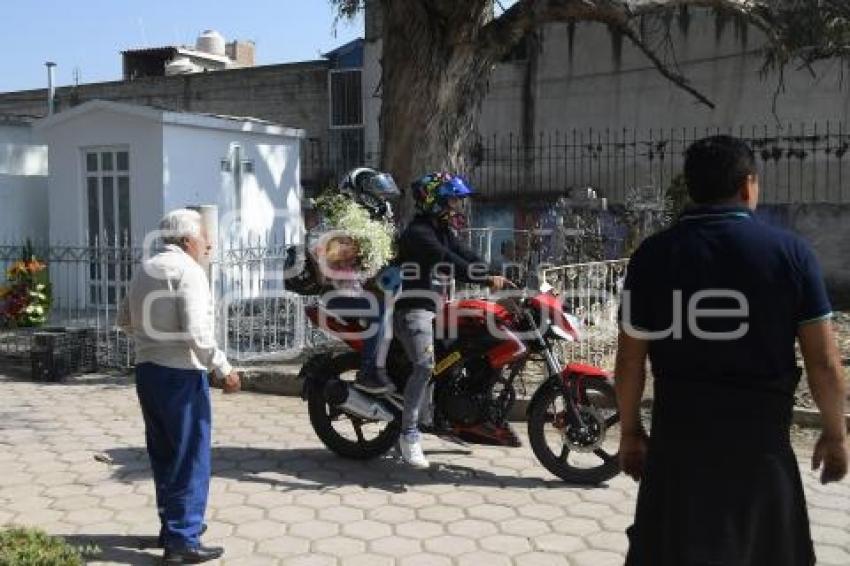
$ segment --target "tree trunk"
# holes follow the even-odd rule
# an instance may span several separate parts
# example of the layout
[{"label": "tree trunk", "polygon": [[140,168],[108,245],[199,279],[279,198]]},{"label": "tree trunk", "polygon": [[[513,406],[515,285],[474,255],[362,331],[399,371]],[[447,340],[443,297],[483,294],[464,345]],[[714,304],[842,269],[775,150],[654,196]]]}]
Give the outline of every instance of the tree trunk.
[{"label": "tree trunk", "polygon": [[[492,62],[476,48],[475,40],[480,29],[491,17],[491,3],[486,0],[441,3],[427,0],[382,0],[384,36],[382,60],[382,103],[380,121],[382,168],[391,172],[401,186],[407,187],[412,180],[429,171],[444,170],[464,174],[469,172],[468,156],[476,138],[476,127],[479,110],[486,90]],[[410,218],[411,203],[409,197],[401,205],[401,219]]]}]

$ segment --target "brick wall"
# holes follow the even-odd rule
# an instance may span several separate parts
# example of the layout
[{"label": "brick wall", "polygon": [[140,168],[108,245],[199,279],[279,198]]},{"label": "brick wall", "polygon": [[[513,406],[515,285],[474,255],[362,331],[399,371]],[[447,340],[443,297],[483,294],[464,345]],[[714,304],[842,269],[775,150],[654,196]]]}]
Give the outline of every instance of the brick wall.
[{"label": "brick wall", "polygon": [[[327,172],[323,170],[321,156],[326,154],[328,137],[328,109],[327,74],[329,62],[322,60],[289,64],[273,65],[167,77],[151,77],[134,80],[86,84],[75,87],[61,87],[56,89],[57,107],[59,111],[92,99],[103,99],[159,107],[173,110],[255,117],[306,130],[307,137],[302,147],[302,174],[305,184],[320,183]],[[46,89],[0,93],[0,114],[19,114],[42,115],[46,114]]]}]

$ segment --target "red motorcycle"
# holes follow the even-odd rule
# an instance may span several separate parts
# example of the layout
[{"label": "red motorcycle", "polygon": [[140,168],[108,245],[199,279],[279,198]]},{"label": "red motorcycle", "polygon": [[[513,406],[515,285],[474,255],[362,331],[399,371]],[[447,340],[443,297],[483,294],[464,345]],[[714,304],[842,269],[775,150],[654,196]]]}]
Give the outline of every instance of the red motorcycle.
[{"label": "red motorcycle", "polygon": [[[554,295],[544,291],[535,296],[499,301],[472,299],[447,302],[436,325],[456,330],[451,337],[435,339],[436,366],[433,373],[432,424],[424,430],[458,442],[519,447],[520,443],[507,421],[516,400],[515,382],[531,360],[544,361],[547,375],[532,396],[527,412],[528,437],[534,454],[547,470],[567,482],[596,485],[618,475],[619,418],[611,375],[596,367],[575,363],[562,366],[552,348],[557,340],[580,340],[579,322],[564,311],[563,303]],[[339,319],[320,305],[307,306],[308,319],[324,331],[343,340],[353,351],[337,354],[317,354],[303,365],[300,376],[304,381],[302,397],[307,403],[312,427],[325,446],[342,457],[370,460],[391,450],[399,438],[404,386],[411,369],[400,344],[394,338],[389,345],[386,368],[397,393],[372,396],[352,387],[359,366],[362,341],[357,337],[365,328],[360,321]]]}]

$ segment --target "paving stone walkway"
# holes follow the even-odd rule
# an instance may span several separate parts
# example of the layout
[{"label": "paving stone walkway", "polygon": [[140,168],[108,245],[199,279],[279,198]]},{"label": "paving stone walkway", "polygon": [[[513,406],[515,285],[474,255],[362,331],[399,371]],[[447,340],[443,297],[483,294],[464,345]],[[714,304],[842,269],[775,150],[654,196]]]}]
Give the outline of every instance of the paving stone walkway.
[{"label": "paving stone walkway", "polygon": [[[244,393],[228,397],[214,391],[214,469],[205,542],[226,546],[225,564],[263,564],[351,566],[537,566],[552,565],[601,566],[622,564],[626,545],[624,531],[634,512],[636,485],[620,475],[605,488],[589,489],[565,486],[536,463],[529,449],[463,448],[437,440],[426,441],[426,451],[434,466],[427,472],[412,471],[391,458],[365,463],[341,460],[326,451],[312,433],[304,406],[299,399]],[[80,543],[92,541],[102,549],[96,563],[156,564],[161,552],[153,548],[158,526],[144,443],[142,422],[134,391],[126,378],[92,376],[66,385],[39,384],[0,377],[0,524],[36,525]],[[850,565],[850,481],[821,487],[812,471],[803,471],[820,564]],[[810,444],[801,440],[796,450],[807,459]]]}]

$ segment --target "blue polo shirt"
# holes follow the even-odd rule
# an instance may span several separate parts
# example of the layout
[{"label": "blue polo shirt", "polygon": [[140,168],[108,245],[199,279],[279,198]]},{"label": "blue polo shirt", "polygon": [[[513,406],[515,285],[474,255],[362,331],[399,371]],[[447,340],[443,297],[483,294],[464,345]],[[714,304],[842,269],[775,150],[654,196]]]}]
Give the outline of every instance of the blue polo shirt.
[{"label": "blue polo shirt", "polygon": [[673,226],[645,240],[630,259],[621,306],[621,321],[639,330],[659,333],[650,339],[649,354],[654,376],[659,381],[719,383],[755,390],[772,390],[791,396],[799,377],[794,346],[799,325],[828,318],[832,312],[818,262],[810,247],[796,235],[761,223],[748,208],[731,206],[701,206],[686,211]]}]

